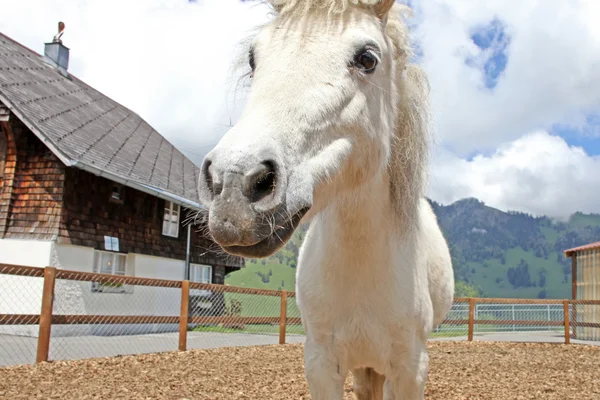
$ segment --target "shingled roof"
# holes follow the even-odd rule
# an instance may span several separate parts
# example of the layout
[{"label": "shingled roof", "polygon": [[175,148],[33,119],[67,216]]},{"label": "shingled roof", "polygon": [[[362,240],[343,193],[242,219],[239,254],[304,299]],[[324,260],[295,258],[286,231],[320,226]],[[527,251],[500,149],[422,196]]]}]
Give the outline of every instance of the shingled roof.
[{"label": "shingled roof", "polygon": [[45,61],[44,57],[0,33],[0,101],[31,129],[65,165],[79,168],[162,198],[178,203],[190,208],[202,208],[198,202],[197,183],[199,168],[137,114],[93,88],[71,74],[63,74],[54,66]]}]

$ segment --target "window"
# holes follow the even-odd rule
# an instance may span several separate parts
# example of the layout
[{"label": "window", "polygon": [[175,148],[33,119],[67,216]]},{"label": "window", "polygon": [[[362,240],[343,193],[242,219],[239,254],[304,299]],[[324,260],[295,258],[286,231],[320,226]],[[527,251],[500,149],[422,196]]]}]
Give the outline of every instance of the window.
[{"label": "window", "polygon": [[123,186],[117,183],[113,183],[111,188],[110,201],[123,204],[123,196],[122,194],[123,190]]},{"label": "window", "polygon": [[[208,265],[194,264],[190,264],[189,279],[191,282],[195,282],[211,284],[212,282],[212,266]],[[203,297],[210,297],[212,291],[208,290],[192,290],[191,295]]]},{"label": "window", "polygon": [[[94,257],[93,272],[96,273],[124,276],[126,274],[127,258],[125,254],[95,250],[94,253]],[[106,283],[92,282],[92,292],[124,293],[128,290],[127,289],[124,284],[108,282]]]},{"label": "window", "polygon": [[163,227],[162,231],[164,236],[178,237],[179,225],[180,206],[170,201],[165,202],[165,207],[163,223]]},{"label": "window", "polygon": [[190,264],[190,281],[195,282],[204,283],[208,283],[208,284],[212,283],[212,266],[208,265]]}]

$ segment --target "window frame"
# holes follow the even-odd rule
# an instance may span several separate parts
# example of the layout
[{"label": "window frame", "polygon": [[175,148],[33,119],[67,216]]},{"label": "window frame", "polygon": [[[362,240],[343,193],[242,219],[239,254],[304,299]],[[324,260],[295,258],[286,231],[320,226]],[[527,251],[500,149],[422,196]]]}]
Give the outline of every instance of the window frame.
[{"label": "window frame", "polygon": [[[171,201],[165,200],[165,206],[163,211],[162,228],[162,235],[168,237],[179,238],[179,230],[181,211],[181,206],[178,204]],[[172,219],[174,212],[178,213],[177,214],[175,223]],[[174,235],[171,231],[174,225],[176,226]],[[166,231],[167,223],[169,228]]]},{"label": "window frame", "polygon": [[[212,278],[213,266],[211,265],[190,263],[190,272],[189,276],[190,278],[190,282],[212,284]],[[197,271],[195,270],[200,269],[201,273],[200,274],[200,279],[202,280],[196,280],[196,274],[192,271]],[[204,281],[205,274],[204,273],[205,269],[209,271],[208,277],[208,282]]]},{"label": "window frame", "polygon": [[[213,280],[213,265],[203,264],[190,263],[189,268],[189,282],[199,283],[212,284]],[[201,289],[193,289],[191,294],[198,296],[207,298],[211,296],[212,292],[213,291]],[[208,281],[206,282],[204,281],[205,275],[205,270],[208,270]],[[197,280],[199,274],[200,280]],[[200,270],[200,273],[195,271]]]},{"label": "window frame", "polygon": [[[123,253],[94,249],[93,252],[92,273],[98,273],[119,276],[126,276],[127,272],[127,254]],[[91,291],[94,293],[126,293],[130,292],[129,287],[131,285],[105,283],[92,281]],[[102,255],[109,255],[111,258],[111,272],[106,272],[101,270],[101,264],[103,260]],[[122,266],[122,271],[117,271],[117,266]],[[114,262],[119,258],[119,263]]]},{"label": "window frame", "polygon": [[[111,188],[109,196],[109,201],[113,203],[124,204],[124,190],[123,185],[115,182],[112,182]],[[115,194],[116,192],[117,196],[115,197],[114,193]]]}]

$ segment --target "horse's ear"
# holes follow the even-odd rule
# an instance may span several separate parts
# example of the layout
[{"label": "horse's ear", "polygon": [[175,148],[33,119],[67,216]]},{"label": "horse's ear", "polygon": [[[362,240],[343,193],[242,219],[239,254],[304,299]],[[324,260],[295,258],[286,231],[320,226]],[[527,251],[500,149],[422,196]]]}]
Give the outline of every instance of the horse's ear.
[{"label": "horse's ear", "polygon": [[379,2],[374,5],[374,9],[377,16],[381,19],[385,21],[387,19],[387,15],[390,10],[393,6],[395,2],[395,0],[380,0]]}]

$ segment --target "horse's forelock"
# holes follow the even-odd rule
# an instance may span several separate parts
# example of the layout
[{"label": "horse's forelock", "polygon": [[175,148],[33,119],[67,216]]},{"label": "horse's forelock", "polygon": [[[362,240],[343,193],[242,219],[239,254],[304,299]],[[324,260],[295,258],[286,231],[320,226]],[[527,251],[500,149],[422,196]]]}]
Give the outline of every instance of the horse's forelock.
[{"label": "horse's forelock", "polygon": [[348,7],[353,7],[373,8],[379,14],[385,14],[396,0],[266,0],[279,15],[290,14],[303,14],[309,11],[319,10],[323,10],[329,13],[341,13],[347,10]]}]

